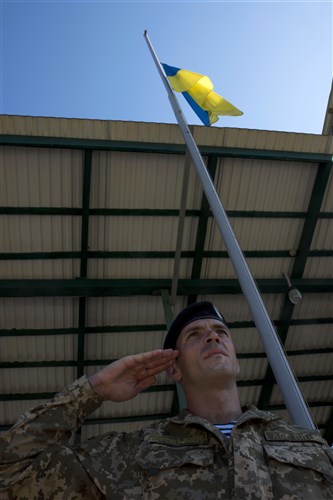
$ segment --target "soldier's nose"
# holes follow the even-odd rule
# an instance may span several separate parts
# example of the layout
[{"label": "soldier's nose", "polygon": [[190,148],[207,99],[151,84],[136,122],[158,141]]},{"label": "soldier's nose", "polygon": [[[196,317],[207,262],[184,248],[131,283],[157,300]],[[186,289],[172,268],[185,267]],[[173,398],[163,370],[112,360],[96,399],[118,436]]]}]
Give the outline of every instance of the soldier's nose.
[{"label": "soldier's nose", "polygon": [[214,330],[210,330],[207,335],[206,338],[206,342],[208,343],[213,342],[213,341],[218,343],[220,342],[220,338],[219,336]]}]

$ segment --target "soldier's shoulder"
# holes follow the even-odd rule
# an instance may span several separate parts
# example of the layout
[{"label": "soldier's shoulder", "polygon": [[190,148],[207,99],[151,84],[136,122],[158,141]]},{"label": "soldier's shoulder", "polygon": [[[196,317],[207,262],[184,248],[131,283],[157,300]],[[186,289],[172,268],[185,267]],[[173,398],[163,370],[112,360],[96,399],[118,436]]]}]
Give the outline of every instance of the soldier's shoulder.
[{"label": "soldier's shoulder", "polygon": [[324,446],[328,447],[328,443],[320,434],[319,430],[306,428],[304,427],[289,423],[281,419],[276,419],[278,420],[273,420],[267,423],[264,434],[266,439],[270,441],[282,441],[305,442],[315,442]]},{"label": "soldier's shoulder", "polygon": [[146,435],[151,433],[158,432],[163,432],[168,426],[168,419],[152,422],[137,429],[129,431],[115,431],[111,430],[106,432],[102,434],[92,436],[82,441],[79,446],[85,445],[102,447],[105,446],[110,446],[110,442],[114,445],[119,443],[128,444],[129,446],[133,445],[134,446],[144,439]]}]

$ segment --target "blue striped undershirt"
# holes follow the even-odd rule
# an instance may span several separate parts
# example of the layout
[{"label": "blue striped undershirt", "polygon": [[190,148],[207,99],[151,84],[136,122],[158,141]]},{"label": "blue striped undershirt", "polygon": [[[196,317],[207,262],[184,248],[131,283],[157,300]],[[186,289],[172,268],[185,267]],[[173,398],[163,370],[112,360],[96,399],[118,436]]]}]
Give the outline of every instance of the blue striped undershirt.
[{"label": "blue striped undershirt", "polygon": [[217,429],[221,432],[227,437],[230,438],[230,435],[233,428],[236,422],[236,420],[223,424],[214,424]]}]

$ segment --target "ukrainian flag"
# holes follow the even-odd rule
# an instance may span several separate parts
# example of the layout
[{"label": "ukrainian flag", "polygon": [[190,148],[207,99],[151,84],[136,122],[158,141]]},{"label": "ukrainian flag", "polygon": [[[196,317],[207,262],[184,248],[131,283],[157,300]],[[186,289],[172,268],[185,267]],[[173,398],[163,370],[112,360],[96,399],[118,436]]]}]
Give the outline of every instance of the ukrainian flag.
[{"label": "ukrainian flag", "polygon": [[187,101],[204,125],[209,126],[219,120],[218,115],[240,116],[244,113],[238,109],[222,97],[213,91],[214,86],[208,77],[194,72],[170,66],[166,64],[162,64],[165,72],[170,82],[173,89],[177,92],[181,92]]}]

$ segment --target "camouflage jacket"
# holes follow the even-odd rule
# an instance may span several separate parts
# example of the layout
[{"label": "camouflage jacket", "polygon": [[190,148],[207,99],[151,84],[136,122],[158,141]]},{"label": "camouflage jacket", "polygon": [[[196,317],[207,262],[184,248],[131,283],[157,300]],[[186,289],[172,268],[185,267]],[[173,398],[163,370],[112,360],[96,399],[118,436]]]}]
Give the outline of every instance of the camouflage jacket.
[{"label": "camouflage jacket", "polygon": [[131,433],[110,433],[90,439],[78,445],[68,445],[71,434],[102,402],[91,387],[85,376],[67,387],[51,401],[24,413],[13,428],[0,439],[0,499],[132,499],[250,499],[303,499],[333,499],[333,471],[331,450],[317,432],[287,424],[272,414],[252,408],[245,412],[237,422],[229,440],[207,421],[185,411],[174,417]]}]

